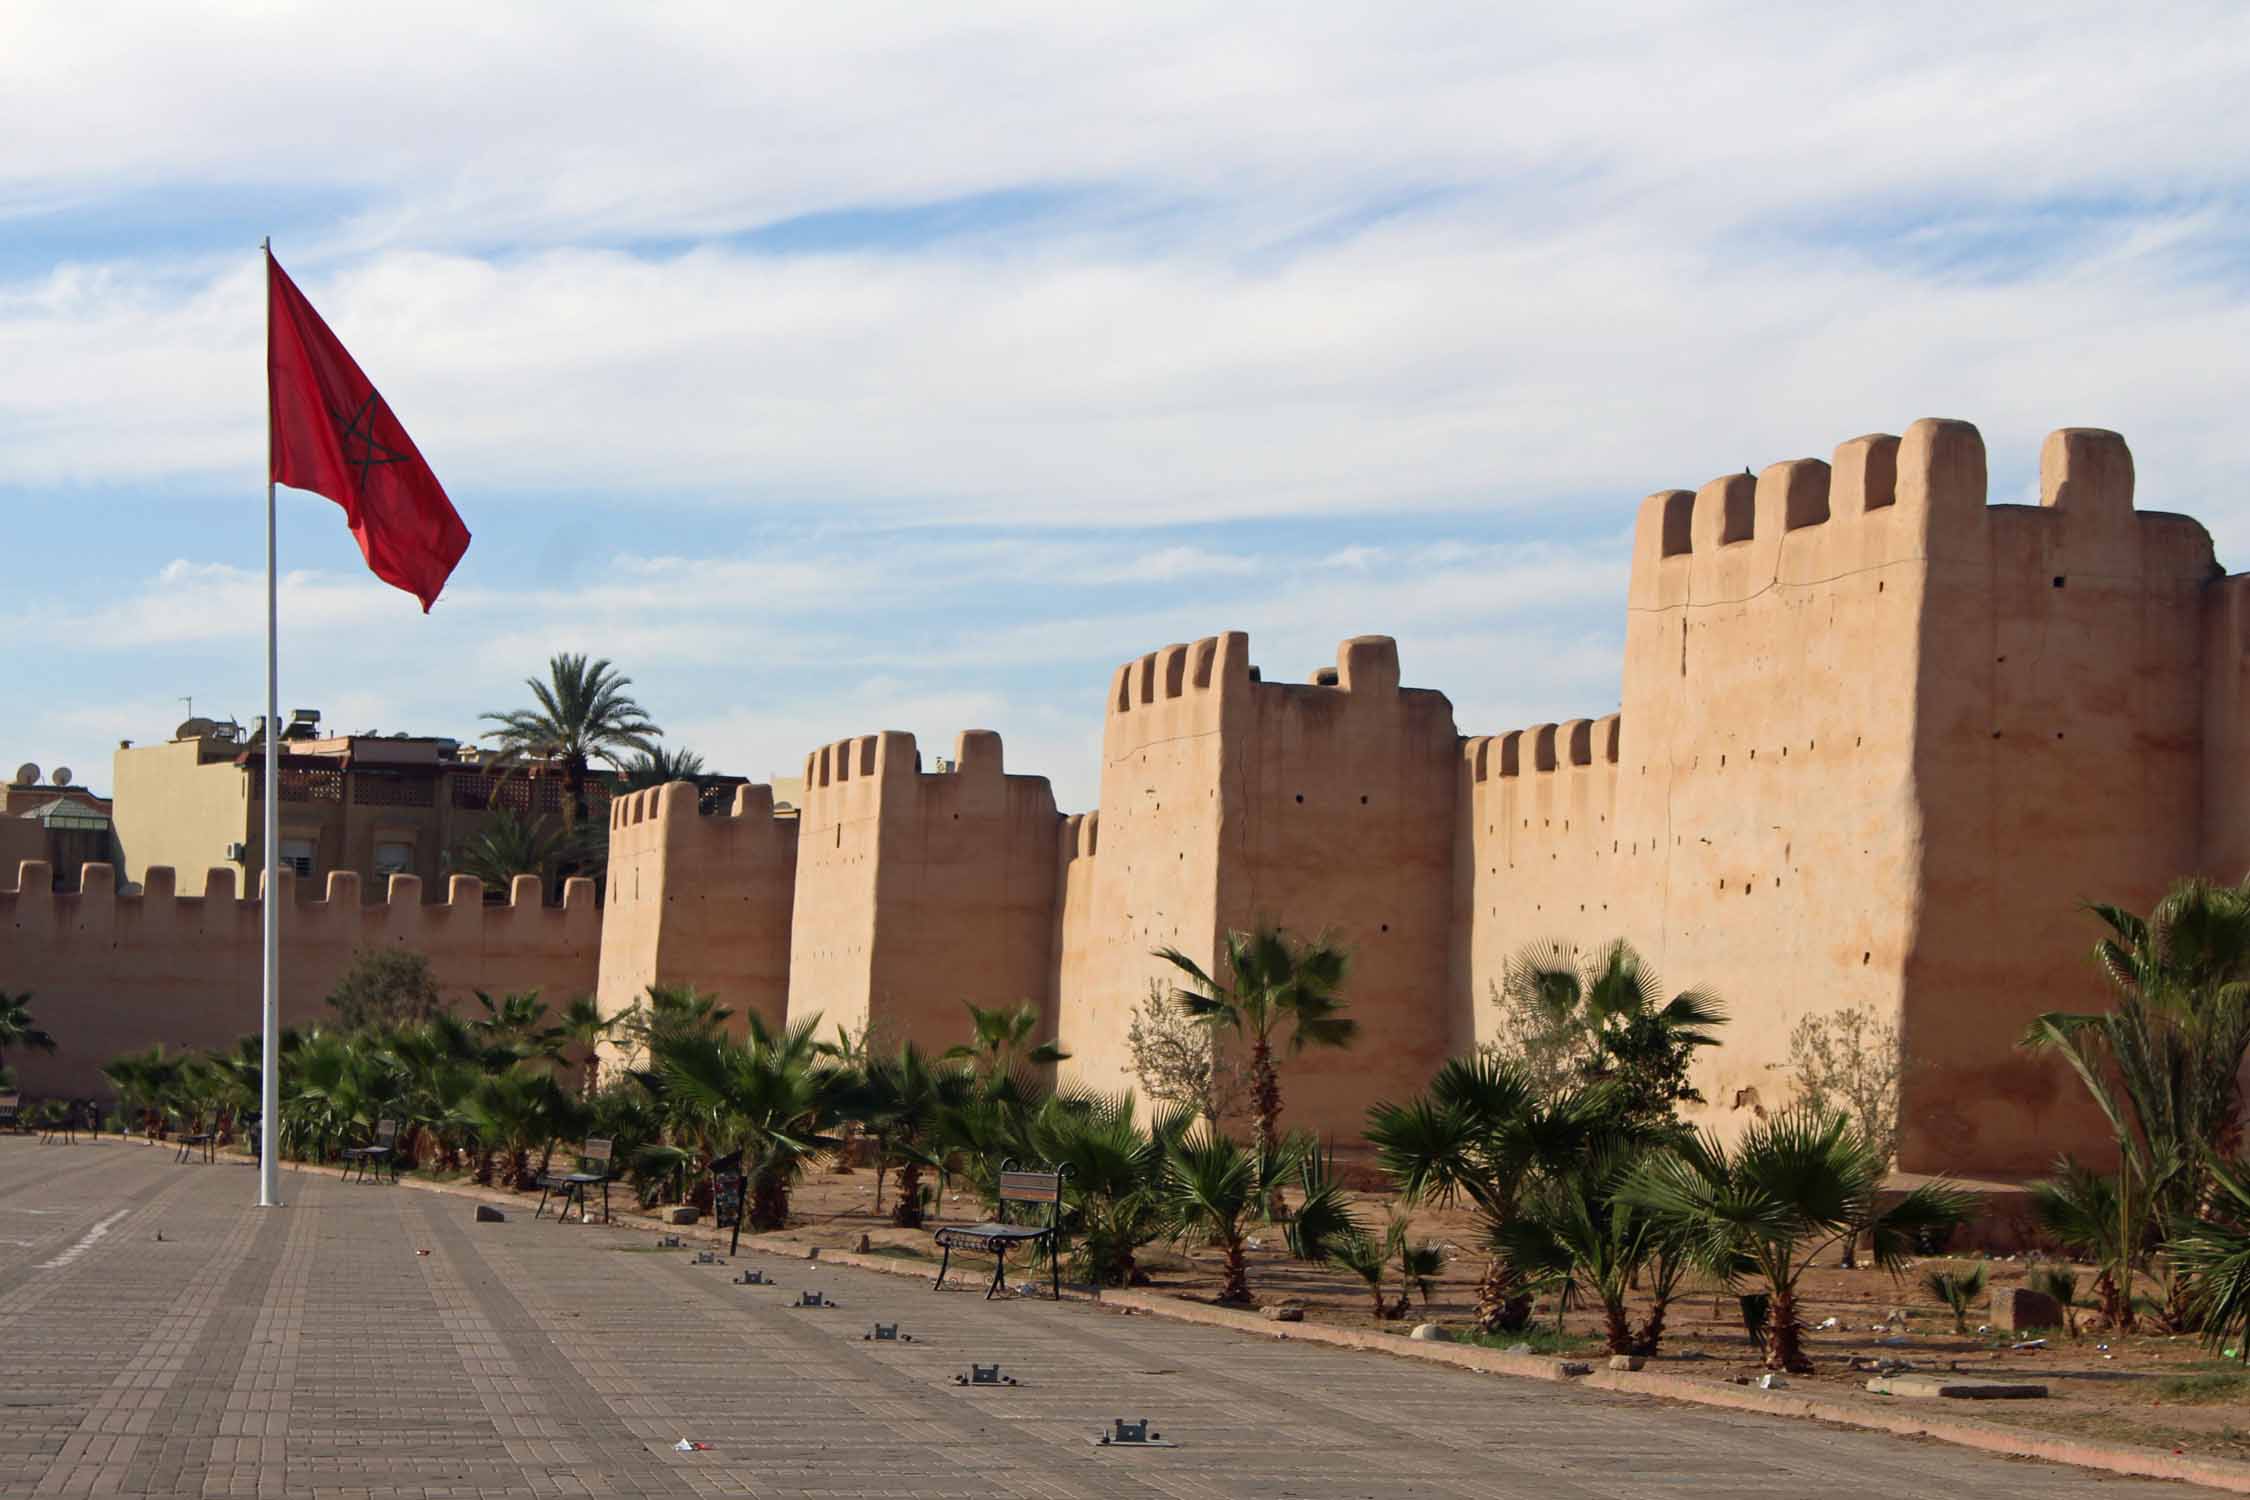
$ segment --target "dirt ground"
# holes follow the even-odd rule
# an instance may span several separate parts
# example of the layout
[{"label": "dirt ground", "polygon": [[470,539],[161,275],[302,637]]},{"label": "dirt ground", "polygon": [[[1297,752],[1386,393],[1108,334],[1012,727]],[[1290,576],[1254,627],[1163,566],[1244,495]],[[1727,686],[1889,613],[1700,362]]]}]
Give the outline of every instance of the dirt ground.
[{"label": "dirt ground", "polygon": [[[1852,1361],[1905,1360],[1916,1371],[2042,1381],[2051,1387],[2046,1401],[1945,1402],[1956,1415],[2206,1456],[2250,1459],[2250,1379],[2239,1365],[2218,1359],[2192,1336],[2087,1334],[2073,1341],[2063,1330],[2044,1331],[2045,1347],[2014,1349],[2012,1343],[2043,1334],[1978,1334],[1982,1309],[1971,1313],[1969,1335],[1955,1334],[1951,1313],[1920,1285],[1923,1272],[1968,1262],[1944,1257],[1922,1262],[1898,1279],[1873,1268],[1842,1270],[1830,1255],[1806,1275],[1802,1303],[1816,1375],[1789,1377],[1799,1387],[1862,1391],[1872,1371],[1852,1368]],[[1308,1321],[1405,1333],[1417,1322],[1437,1322],[1459,1337],[1470,1333],[1475,1286],[1484,1266],[1467,1213],[1420,1210],[1410,1216],[1411,1234],[1444,1245],[1448,1261],[1426,1309],[1418,1291],[1409,1317],[1376,1325],[1365,1283],[1345,1272],[1292,1260],[1277,1225],[1254,1230],[1250,1282],[1259,1303],[1299,1302]],[[794,1224],[784,1237],[794,1242],[937,1262],[929,1229],[980,1217],[974,1194],[949,1192],[928,1229],[899,1231],[874,1211],[875,1173],[864,1167],[846,1175],[815,1173],[792,1198]],[[1673,1304],[1661,1352],[1650,1368],[1720,1381],[1763,1372],[1743,1330],[1734,1298],[1707,1287]],[[1210,1301],[1220,1284],[1216,1254],[1155,1246],[1140,1256],[1152,1292]],[[1542,1301],[1531,1341],[1538,1351],[1603,1353],[1595,1309],[1568,1309],[1558,1340],[1552,1299]],[[2022,1282],[2024,1257],[1995,1257],[1988,1262],[1991,1283],[2002,1288]],[[1370,1227],[1385,1224],[1395,1205],[1384,1194],[1360,1194],[1357,1212]],[[957,1256],[969,1275],[989,1274],[989,1260]],[[2093,1275],[2081,1267],[2080,1288],[2090,1287]],[[1385,1299],[1395,1304],[1399,1289],[1393,1281]]]}]

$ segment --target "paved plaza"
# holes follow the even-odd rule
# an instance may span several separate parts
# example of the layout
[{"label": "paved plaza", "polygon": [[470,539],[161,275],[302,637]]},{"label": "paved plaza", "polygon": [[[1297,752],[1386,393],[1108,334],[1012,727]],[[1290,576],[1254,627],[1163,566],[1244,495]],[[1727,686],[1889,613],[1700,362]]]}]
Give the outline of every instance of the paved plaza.
[{"label": "paved plaza", "polygon": [[[643,1233],[530,1220],[478,1225],[462,1197],[285,1172],[286,1210],[258,1211],[247,1165],[175,1165],[171,1152],[111,1142],[64,1147],[0,1138],[0,1496],[59,1494],[422,1496],[600,1495],[1482,1497],[1808,1496],[2131,1497],[2198,1493],[1798,1421],[1679,1406],[1033,1300],[985,1303],[974,1280],[935,1296],[917,1280],[747,1254],[730,1266],[700,1266]],[[1149,1417],[1176,1449],[1097,1449],[1088,1439],[1114,1417]],[[998,1361],[1020,1386],[963,1390],[952,1380],[973,1361]],[[912,1342],[867,1342],[876,1320],[900,1323]],[[744,1265],[767,1270],[779,1287],[732,1285]],[[791,1305],[809,1287],[841,1303],[825,1312]]]}]

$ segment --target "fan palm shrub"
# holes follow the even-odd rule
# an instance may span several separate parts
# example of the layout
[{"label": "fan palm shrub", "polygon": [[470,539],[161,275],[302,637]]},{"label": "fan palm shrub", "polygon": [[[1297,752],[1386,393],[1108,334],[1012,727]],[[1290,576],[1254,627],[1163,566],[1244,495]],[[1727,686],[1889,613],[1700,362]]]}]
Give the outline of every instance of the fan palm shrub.
[{"label": "fan palm shrub", "polygon": [[1355,1274],[1367,1284],[1372,1301],[1372,1316],[1379,1323],[1389,1315],[1382,1293],[1393,1255],[1399,1245],[1398,1225],[1393,1225],[1389,1233],[1381,1237],[1360,1233],[1343,1237],[1329,1248],[1327,1259],[1331,1265]]},{"label": "fan palm shrub", "polygon": [[523,1191],[538,1185],[538,1173],[531,1160],[534,1153],[545,1154],[573,1122],[567,1113],[571,1101],[548,1070],[520,1065],[481,1078],[466,1102],[465,1112],[479,1144],[479,1181],[490,1183],[504,1172],[507,1186]]},{"label": "fan palm shrub", "polygon": [[910,1040],[893,1053],[871,1056],[856,1068],[839,1074],[838,1113],[857,1122],[875,1149],[877,1173],[875,1210],[880,1213],[885,1172],[897,1169],[898,1190],[891,1221],[900,1228],[921,1228],[927,1212],[921,1193],[923,1173],[943,1173],[946,1159],[943,1125],[948,1113],[965,1107],[976,1092],[977,1078],[957,1062],[933,1062]]},{"label": "fan palm shrub", "polygon": [[2032,1268],[2027,1278],[2027,1285],[2033,1290],[2052,1298],[2062,1311],[2068,1336],[2074,1340],[2080,1337],[2078,1291],[2079,1279],[2076,1272],[2067,1267],[2055,1265],[2042,1265]]},{"label": "fan palm shrub", "polygon": [[2169,1248],[2193,1290],[2185,1309],[2206,1347],[2228,1350],[2250,1364],[2250,1181],[2246,1181],[2239,1166],[2212,1165],[2212,1177],[2216,1192],[2213,1207],[2192,1224],[2180,1226]]},{"label": "fan palm shrub", "polygon": [[1040,1110],[1031,1129],[1041,1160],[1063,1170],[1063,1239],[1074,1279],[1104,1286],[1126,1286],[1145,1280],[1136,1261],[1140,1250],[1166,1233],[1163,1187],[1167,1148],[1185,1135],[1195,1115],[1191,1108],[1176,1108],[1158,1115],[1145,1129],[1136,1118],[1135,1098],[1129,1092],[1097,1099],[1084,1107],[1061,1105]]},{"label": "fan palm shrub", "polygon": [[1519,1214],[1526,1187],[1578,1160],[1600,1133],[1614,1127],[1613,1091],[1601,1086],[1571,1090],[1555,1097],[1542,1097],[1521,1063],[1487,1053],[1446,1062],[1423,1093],[1401,1105],[1383,1101],[1370,1111],[1367,1135],[1384,1169],[1398,1185],[1404,1208],[1427,1202],[1446,1207],[1465,1200],[1472,1208],[1490,1256],[1478,1288],[1475,1318],[1480,1332],[1518,1331],[1528,1324],[1533,1296],[1524,1274],[1509,1258],[1509,1229]]},{"label": "fan palm shrub", "polygon": [[12,994],[0,990],[0,1067],[5,1067],[7,1052],[28,1050],[52,1054],[58,1046],[51,1034],[37,1025],[30,1009],[32,994],[28,992]]},{"label": "fan palm shrub", "polygon": [[1186,976],[1186,985],[1173,989],[1172,1000],[1187,1014],[1248,1043],[1253,1117],[1252,1150],[1261,1152],[1279,1139],[1278,1124],[1283,1102],[1275,1055],[1277,1042],[1293,1055],[1310,1047],[1347,1048],[1358,1038],[1358,1021],[1344,1015],[1340,992],[1349,974],[1350,954],[1324,937],[1300,943],[1270,925],[1253,933],[1229,932],[1222,943],[1220,974],[1215,978],[1179,949],[1167,946],[1156,953]]},{"label": "fan palm shrub", "polygon": [[1988,1268],[1979,1262],[1965,1271],[1951,1268],[1927,1272],[1924,1277],[1924,1287],[1933,1297],[1953,1313],[1955,1334],[1965,1335],[1968,1331],[1968,1316],[1977,1299],[1984,1294],[1988,1279]]},{"label": "fan palm shrub", "polygon": [[748,1189],[745,1213],[749,1227],[760,1232],[786,1227],[791,1191],[813,1159],[837,1145],[830,1131],[840,1116],[846,1078],[825,1061],[816,1037],[817,1015],[777,1030],[752,1013],[745,1041],[688,1032],[660,1036],[654,1043],[654,1061],[666,1094],[687,1114],[697,1117],[717,1153],[741,1152]]},{"label": "fan palm shrub", "polygon": [[2145,1260],[2146,1206],[2133,1201],[2144,1181],[2137,1175],[2105,1176],[2065,1156],[2050,1177],[2028,1184],[2037,1223],[2063,1248],[2094,1267],[2093,1299],[2098,1311],[2122,1332],[2136,1327],[2137,1312],[2132,1295],[2133,1279]]},{"label": "fan palm shrub", "polygon": [[1332,1153],[1323,1153],[1307,1141],[1299,1155],[1298,1178],[1302,1196],[1300,1203],[1284,1224],[1285,1239],[1291,1254],[1299,1260],[1318,1262],[1329,1260],[1331,1249],[1349,1238],[1365,1237],[1367,1230],[1352,1211],[1350,1196],[1335,1171]]},{"label": "fan palm shrub", "polygon": [[1408,1241],[1401,1237],[1397,1252],[1402,1285],[1419,1292],[1425,1313],[1429,1310],[1434,1295],[1436,1280],[1441,1275],[1445,1261],[1443,1250],[1436,1242],[1427,1239]]},{"label": "fan palm shrub", "polygon": [[950,1047],[944,1054],[945,1059],[970,1062],[981,1077],[1015,1073],[1023,1067],[1044,1067],[1068,1058],[1072,1054],[1056,1040],[1033,1044],[1031,1039],[1040,1022],[1039,1009],[1028,999],[1013,1006],[981,1007],[972,1002],[963,1002],[971,1018],[972,1041]]},{"label": "fan palm shrub", "polygon": [[1656,973],[1629,942],[1619,938],[1590,951],[1560,940],[1535,941],[1511,956],[1504,967],[1500,998],[1531,1021],[1579,1083],[1611,1082],[1616,1086],[1625,1121],[1643,1129],[1672,1126],[1679,1103],[1701,1103],[1702,1096],[1688,1081],[1695,1053],[1720,1043],[1716,1029],[1728,1020],[1724,1007],[1710,993],[1690,988],[1668,998]]},{"label": "fan palm shrub", "polygon": [[[1671,1303],[1677,1298],[1690,1267],[1689,1234],[1622,1190],[1646,1152],[1622,1134],[1589,1148],[1579,1161],[1537,1183],[1526,1196],[1520,1213],[1499,1232],[1499,1243],[1511,1262],[1528,1275],[1543,1277],[1559,1287],[1565,1301],[1598,1305],[1610,1354],[1651,1355],[1658,1351]],[[1630,1295],[1637,1288],[1650,1298],[1650,1308],[1637,1326],[1631,1318]]]},{"label": "fan palm shrub", "polygon": [[1895,1272],[1922,1239],[1949,1231],[1967,1218],[1975,1198],[1943,1181],[1922,1184],[1879,1211],[1872,1204],[1888,1169],[1875,1148],[1838,1112],[1791,1109],[1752,1124],[1731,1153],[1711,1137],[1696,1137],[1644,1160],[1621,1189],[1621,1196],[1681,1236],[1686,1252],[1706,1273],[1732,1284],[1745,1268],[1772,1298],[1769,1368],[1809,1374],[1798,1314],[1798,1287],[1813,1259],[1864,1224],[1877,1266]]},{"label": "fan palm shrub", "polygon": [[580,995],[567,1004],[559,1016],[555,1028],[559,1041],[577,1061],[579,1070],[579,1094],[590,1098],[597,1090],[601,1063],[600,1048],[611,1036],[616,1021],[604,1016],[595,995]]},{"label": "fan palm shrub", "polygon": [[1245,1305],[1252,1300],[1247,1271],[1246,1242],[1248,1226],[1260,1204],[1260,1187],[1255,1157],[1205,1123],[1167,1147],[1162,1185],[1163,1204],[1170,1230],[1185,1243],[1216,1246],[1223,1255],[1222,1285],[1218,1301]]}]

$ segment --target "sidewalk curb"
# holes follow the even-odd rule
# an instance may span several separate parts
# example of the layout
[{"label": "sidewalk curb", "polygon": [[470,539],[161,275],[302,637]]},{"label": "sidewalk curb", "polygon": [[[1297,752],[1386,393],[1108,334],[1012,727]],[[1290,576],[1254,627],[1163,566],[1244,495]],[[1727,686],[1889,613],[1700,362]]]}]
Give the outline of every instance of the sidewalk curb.
[{"label": "sidewalk curb", "polygon": [[[1879,1399],[1763,1390],[1656,1371],[1627,1372],[1597,1368],[1588,1374],[1568,1375],[1558,1357],[1514,1355],[1472,1345],[1414,1342],[1400,1336],[1310,1323],[1278,1323],[1250,1313],[1141,1292],[1065,1286],[1063,1296],[1122,1314],[1146,1315],[1285,1341],[1321,1344],[1452,1366],[1494,1375],[1542,1380],[1671,1402],[1816,1420],[1860,1429],[1943,1442],[1991,1453],[2125,1475],[2186,1482],[2250,1496],[2250,1463],[2182,1454],[2143,1446],[2087,1441],[1972,1419],[1924,1416]],[[802,1262],[813,1261],[929,1282],[934,1274],[930,1266],[777,1240],[761,1234],[742,1237],[741,1249]],[[618,1210],[613,1227],[650,1233],[671,1233],[704,1245],[723,1244],[727,1234],[708,1225],[674,1226],[634,1210]],[[402,1186],[473,1201],[520,1209],[524,1195],[469,1184],[404,1180]],[[341,1168],[291,1163],[285,1170],[341,1177]]]}]

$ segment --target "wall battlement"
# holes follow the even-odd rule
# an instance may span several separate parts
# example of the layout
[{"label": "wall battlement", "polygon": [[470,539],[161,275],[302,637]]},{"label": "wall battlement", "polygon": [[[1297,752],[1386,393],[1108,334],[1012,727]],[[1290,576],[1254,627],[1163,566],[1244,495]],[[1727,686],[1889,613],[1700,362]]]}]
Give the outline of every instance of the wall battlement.
[{"label": "wall battlement", "polygon": [[607,898],[596,994],[604,1015],[618,1015],[655,985],[689,984],[718,996],[746,1028],[749,1015],[778,1026],[786,1014],[792,918],[800,819],[777,812],[770,784],[739,785],[727,810],[704,814],[697,785],[681,780],[621,797],[612,802]]},{"label": "wall battlement", "polygon": [[[1401,685],[1399,649],[1388,636],[1352,636],[1303,682],[1265,680],[1240,630],[1164,646],[1118,665],[1106,683],[1099,810],[1062,816],[1045,778],[1008,772],[997,733],[964,731],[949,766],[926,771],[913,736],[895,730],[834,741],[808,754],[801,814],[776,814],[769,788],[742,788],[729,812],[706,816],[686,783],[617,799],[597,976],[604,1010],[619,1010],[652,983],[692,983],[767,1021],[808,1016],[936,1050],[967,1035],[962,1003],[1038,1002],[1078,1081],[1109,1089],[1134,1083],[1127,1037],[1136,1009],[1177,976],[1153,951],[1172,945],[1212,968],[1225,933],[1274,922],[1348,947],[1357,1048],[1287,1060],[1288,1124],[1351,1141],[1369,1103],[1418,1091],[1442,1059],[1500,1034],[1494,992],[1510,958],[1531,941],[1631,939],[1672,990],[1705,986],[1731,1009],[1725,1044],[1698,1059],[1699,1122],[1726,1132],[1790,1097],[1788,1036],[1802,1017],[1860,1005],[1899,1028],[1916,1065],[1901,1088],[1904,1168],[1977,1173],[2030,1172],[2101,1139],[2073,1081],[2014,1045],[2031,1013],[2104,1002],[2086,964],[2088,899],[2144,908],[2183,873],[2241,879],[2250,856],[2250,577],[2222,577],[2206,531],[2190,517],[2136,509],[2133,455],[2114,432],[2066,427],[2042,444],[2036,504],[1989,504],[1983,438],[1966,422],[1927,420],[1642,501],[1635,523],[1617,711],[1463,738],[1444,694]],[[181,897],[169,870],[122,898],[107,867],[88,867],[78,893],[53,894],[44,865],[26,864],[0,900],[0,974],[41,996],[40,1016],[86,1064],[153,1039],[222,1045],[255,1020],[257,910],[222,869],[207,897]],[[542,986],[565,997],[593,970],[590,888],[547,910],[521,885],[509,907],[485,907],[472,881],[427,908],[410,880],[363,907],[356,880],[339,876],[316,901],[284,881],[294,1017],[308,1016],[356,942],[387,941],[428,950],[449,990]]]},{"label": "wall battlement", "polygon": [[[34,994],[42,1024],[58,1039],[57,1054],[13,1060],[28,1091],[73,1095],[103,1094],[99,1065],[118,1053],[160,1040],[177,1047],[228,1047],[258,1027],[263,917],[260,898],[237,899],[232,867],[213,868],[204,895],[178,895],[176,872],[160,865],[146,870],[139,894],[120,894],[112,865],[86,864],[76,891],[55,892],[46,861],[20,863],[13,889],[0,888],[0,946],[12,987]],[[569,880],[561,905],[542,905],[537,877],[519,877],[507,905],[484,903],[480,881],[463,875],[450,878],[446,902],[424,905],[417,876],[393,876],[379,902],[363,904],[357,874],[332,872],[319,899],[300,893],[295,875],[284,869],[274,889],[281,906],[282,1017],[286,1025],[305,1025],[328,1018],[324,1000],[361,946],[395,947],[425,955],[447,1000],[465,1004],[475,991],[539,990],[555,1005],[593,990],[602,927],[591,880]]]},{"label": "wall battlement", "polygon": [[1046,777],[1007,773],[1001,736],[987,729],[961,732],[950,769],[924,772],[914,736],[897,730],[836,742],[808,756],[792,926],[788,1012],[792,1021],[817,1012],[828,1023],[871,1028],[887,1046],[909,1039],[935,1051],[967,1037],[966,999],[985,1005],[1049,1001],[1062,820]]}]

